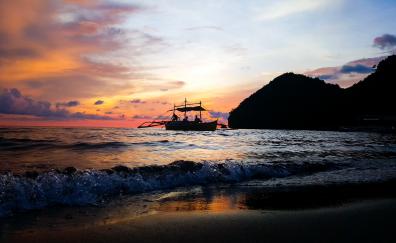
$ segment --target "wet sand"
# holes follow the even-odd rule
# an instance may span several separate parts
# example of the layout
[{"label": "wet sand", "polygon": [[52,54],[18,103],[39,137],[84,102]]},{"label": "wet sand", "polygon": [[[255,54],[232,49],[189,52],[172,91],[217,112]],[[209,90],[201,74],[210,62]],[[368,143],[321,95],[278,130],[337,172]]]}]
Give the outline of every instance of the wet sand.
[{"label": "wet sand", "polygon": [[130,242],[290,242],[294,241],[309,242],[394,242],[394,233],[396,210],[396,200],[388,199],[353,203],[339,207],[307,210],[289,210],[283,211],[267,210],[232,210],[219,212],[207,211],[161,212],[143,216],[124,221],[82,228],[42,229],[9,235],[1,239],[5,242]]},{"label": "wet sand", "polygon": [[[223,189],[191,188],[174,191],[134,196],[99,207],[61,208],[53,208],[40,211],[24,213],[0,221],[1,242],[74,242],[240,242],[290,242],[294,241],[309,242],[394,242],[394,229],[396,225],[396,202],[393,186],[374,196],[359,198],[360,192],[348,198],[344,195],[352,195],[345,187],[327,190],[324,194],[336,200],[324,200],[318,193],[317,189],[302,190],[295,194],[288,192],[284,194],[277,192],[275,196],[265,197],[255,189],[240,188],[236,191],[232,187]],[[314,200],[306,208],[297,203],[297,197],[304,197],[303,203]],[[354,191],[369,191],[366,186]],[[279,205],[280,200],[289,201],[283,205]],[[276,198],[270,205],[271,198]],[[388,188],[382,184],[380,188]]]}]

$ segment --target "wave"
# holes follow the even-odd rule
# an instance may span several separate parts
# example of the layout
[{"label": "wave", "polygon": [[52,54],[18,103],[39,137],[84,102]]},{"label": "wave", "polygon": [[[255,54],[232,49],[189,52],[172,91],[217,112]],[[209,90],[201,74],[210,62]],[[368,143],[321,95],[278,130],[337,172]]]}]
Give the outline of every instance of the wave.
[{"label": "wave", "polygon": [[93,143],[89,143],[81,142],[68,145],[58,146],[61,147],[75,149],[82,149],[80,150],[87,149],[96,149],[113,148],[117,148],[126,147],[130,144],[122,142],[118,142],[114,141],[115,142],[111,142]]},{"label": "wave", "polygon": [[250,164],[239,162],[216,163],[208,162],[176,161],[167,165],[155,165],[132,168],[117,166],[110,169],[100,170],[77,170],[73,167],[69,167],[63,170],[54,170],[42,173],[34,172],[27,172],[23,175],[16,175],[9,173],[0,175],[0,217],[20,211],[43,208],[54,205],[94,205],[108,198],[122,194],[132,194],[183,186],[202,185],[217,183],[232,183],[255,179],[261,179],[278,178],[302,174],[308,174],[335,169],[340,166],[331,163],[319,164],[309,163],[295,164],[291,163],[263,164]]},{"label": "wave", "polygon": [[40,148],[53,146],[58,142],[57,140],[47,139],[49,140],[37,139],[17,138],[0,138],[0,150],[8,150],[12,149],[19,150],[34,148]]},{"label": "wave", "polygon": [[[169,143],[169,140],[148,141],[142,142],[136,142],[132,143],[115,141],[94,143],[88,142],[81,142],[66,144],[55,140],[47,139],[49,140],[37,139],[38,140],[30,139],[24,139],[12,138],[10,139],[0,138],[0,150],[24,150],[41,148],[56,149],[63,149],[84,150],[120,148],[131,146],[156,146],[160,144]],[[178,142],[171,142],[174,143],[180,143]]]}]

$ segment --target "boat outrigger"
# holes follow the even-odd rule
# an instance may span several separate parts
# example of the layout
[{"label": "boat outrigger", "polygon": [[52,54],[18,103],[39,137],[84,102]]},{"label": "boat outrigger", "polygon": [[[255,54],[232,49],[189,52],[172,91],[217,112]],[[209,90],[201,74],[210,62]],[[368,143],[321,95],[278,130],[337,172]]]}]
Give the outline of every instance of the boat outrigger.
[{"label": "boat outrigger", "polygon": [[[218,120],[211,121],[207,122],[203,122],[202,117],[202,112],[207,110],[202,107],[202,102],[196,103],[187,103],[186,98],[183,105],[174,105],[173,109],[166,112],[173,112],[170,120],[154,121],[142,123],[138,128],[143,128],[161,126],[165,126],[166,130],[174,130],[195,131],[215,131],[218,124]],[[188,120],[187,112],[198,112],[194,120]],[[184,119],[180,120],[179,115],[178,117],[177,112],[184,113]]]}]

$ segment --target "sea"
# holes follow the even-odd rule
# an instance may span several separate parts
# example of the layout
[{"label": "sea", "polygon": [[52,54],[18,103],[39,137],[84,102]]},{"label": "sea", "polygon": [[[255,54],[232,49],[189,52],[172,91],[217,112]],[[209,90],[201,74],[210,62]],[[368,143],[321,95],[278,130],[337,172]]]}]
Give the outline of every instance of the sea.
[{"label": "sea", "polygon": [[22,128],[0,128],[0,217],[34,209],[43,209],[57,205],[75,206],[96,205],[107,202],[122,195],[134,195],[178,188],[191,188],[195,186],[232,185],[244,184],[245,186],[275,188],[286,188],[298,185],[343,185],[389,181],[396,179],[396,134],[365,132],[343,132],[331,131],[222,129],[212,132],[172,131],[155,128],[142,129],[128,128],[76,128],[38,127]]}]

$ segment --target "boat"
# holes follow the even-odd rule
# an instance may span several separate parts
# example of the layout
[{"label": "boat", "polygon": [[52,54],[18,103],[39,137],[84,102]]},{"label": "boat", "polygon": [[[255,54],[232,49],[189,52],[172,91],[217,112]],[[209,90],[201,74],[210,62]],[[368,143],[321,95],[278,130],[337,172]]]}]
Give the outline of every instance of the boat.
[{"label": "boat", "polygon": [[[218,120],[209,121],[205,122],[202,119],[202,112],[208,111],[202,106],[202,101],[195,103],[188,103],[186,98],[183,105],[175,105],[174,103],[173,109],[166,111],[172,113],[170,120],[163,120],[159,121],[155,120],[150,122],[145,122],[138,126],[138,128],[143,128],[160,126],[164,126],[166,130],[171,130],[194,131],[216,131],[218,124]],[[188,120],[188,115],[187,117],[188,112],[196,112],[195,119],[193,120]],[[180,112],[185,117],[180,120]]]}]

